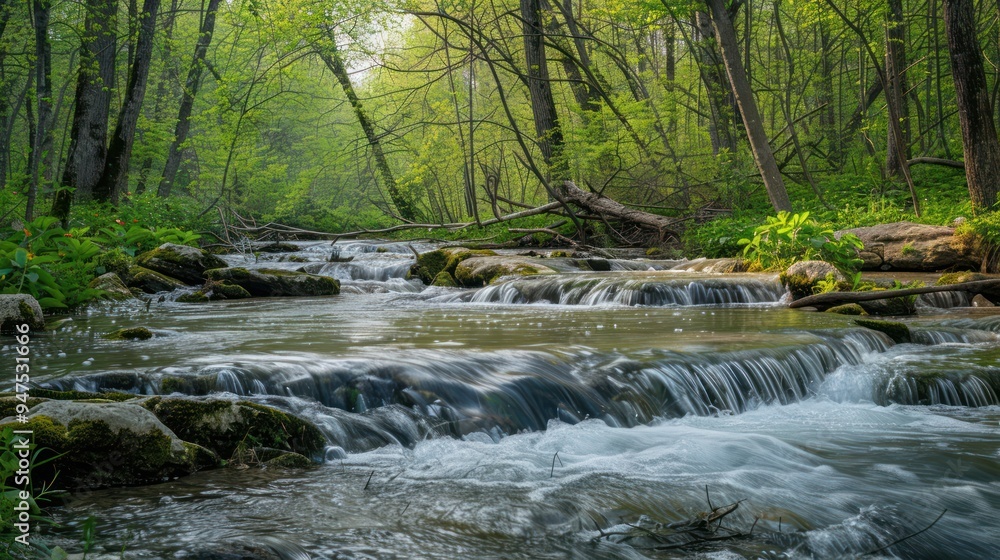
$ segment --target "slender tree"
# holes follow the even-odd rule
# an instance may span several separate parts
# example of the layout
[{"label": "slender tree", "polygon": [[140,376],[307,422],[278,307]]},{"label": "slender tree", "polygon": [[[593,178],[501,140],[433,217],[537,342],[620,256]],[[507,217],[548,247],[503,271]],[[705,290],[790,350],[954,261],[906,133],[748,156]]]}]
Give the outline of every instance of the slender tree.
[{"label": "slender tree", "polygon": [[50,5],[47,0],[32,0],[31,11],[35,41],[35,97],[37,110],[36,121],[32,145],[32,156],[30,170],[31,175],[26,204],[25,216],[28,221],[33,218],[35,204],[38,193],[50,181],[53,156],[53,114],[51,72],[51,46],[48,35],[49,29]]},{"label": "slender tree", "polygon": [[179,108],[173,142],[171,143],[162,177],[158,189],[158,196],[163,197],[169,196],[181,161],[183,146],[190,129],[190,120],[194,103],[200,84],[207,51],[212,39],[215,25],[216,15],[220,0],[209,0],[201,25],[193,59],[186,79],[184,91]]},{"label": "slender tree", "polygon": [[1000,192],[1000,147],[990,102],[982,52],[977,36],[976,20],[972,0],[944,0],[944,19],[962,133],[965,167],[969,193],[974,206],[979,209],[992,208],[998,203],[997,196]]},{"label": "slender tree", "polygon": [[93,198],[99,201],[108,201],[116,205],[121,194],[127,190],[129,164],[137,125],[145,92],[151,60],[156,18],[161,0],[144,0],[142,11],[139,18],[139,28],[134,57],[123,102],[111,140],[102,174],[93,190]]},{"label": "slender tree", "polygon": [[740,56],[732,22],[722,0],[705,0],[710,10],[721,56],[741,113],[753,154],[773,207],[777,211],[791,211],[792,207],[760,116],[755,98]]}]

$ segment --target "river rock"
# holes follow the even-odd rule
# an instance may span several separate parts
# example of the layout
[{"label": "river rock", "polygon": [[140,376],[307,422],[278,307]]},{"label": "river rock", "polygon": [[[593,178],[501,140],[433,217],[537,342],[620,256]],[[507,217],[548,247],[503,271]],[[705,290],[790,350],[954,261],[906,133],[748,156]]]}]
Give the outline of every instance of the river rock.
[{"label": "river rock", "polygon": [[218,257],[199,248],[169,243],[165,243],[156,249],[140,255],[136,260],[136,264],[140,266],[181,281],[189,285],[199,285],[206,280],[205,271],[211,269],[227,268],[227,263]]},{"label": "river rock", "polygon": [[186,287],[186,284],[174,278],[140,266],[134,266],[129,269],[127,285],[130,287],[137,288],[143,292],[152,294]]},{"label": "river rock", "polygon": [[205,274],[211,281],[233,285],[241,287],[252,297],[285,297],[337,295],[340,290],[340,284],[338,280],[328,277],[299,272],[274,269],[249,269],[238,267],[207,270]]},{"label": "river rock", "polygon": [[991,300],[981,294],[976,294],[971,301],[971,307],[985,307],[987,308],[996,306]]},{"label": "river rock", "polygon": [[[969,282],[1000,279],[1000,276],[993,274],[984,274],[976,272],[957,272],[942,275],[935,284],[939,286],[957,284]],[[1000,301],[1000,287],[995,287],[981,290],[980,294],[990,301]]]},{"label": "river rock", "polygon": [[225,458],[229,458],[242,446],[273,448],[310,457],[319,455],[325,447],[326,440],[322,433],[311,423],[276,409],[247,401],[235,401],[219,399],[202,399],[178,397],[155,397],[143,402],[142,406],[151,412],[182,439],[205,446]]},{"label": "river rock", "polygon": [[454,277],[459,264],[465,260],[478,257],[497,256],[493,250],[476,250],[458,247],[460,248],[445,248],[427,252],[420,254],[410,271],[411,276],[419,277],[424,283],[430,285],[442,271],[447,272]]},{"label": "river rock", "polygon": [[42,310],[37,300],[29,294],[1,294],[0,299],[0,334],[15,334],[17,325],[28,324],[32,332],[44,331],[45,325]]},{"label": "river rock", "polygon": [[[98,402],[45,401],[31,409],[27,424],[16,423],[17,429],[33,430],[32,440],[43,452],[43,458],[56,456],[52,462],[38,465],[32,473],[35,480],[51,480],[60,489],[93,489],[112,486],[126,486],[155,483],[218,465],[218,458],[212,452],[200,446],[182,441],[150,412],[137,404],[124,402],[96,403]],[[5,418],[0,425],[13,423],[15,418]]]},{"label": "river rock", "polygon": [[859,326],[884,333],[890,337],[895,343],[908,343],[912,341],[911,333],[907,325],[897,322],[868,319],[855,319],[854,323]]},{"label": "river rock", "polygon": [[147,327],[130,327],[128,328],[123,328],[104,335],[101,337],[110,340],[126,340],[124,341],[147,340],[153,338],[153,333]]},{"label": "river rock", "polygon": [[746,264],[742,259],[734,258],[719,258],[713,259],[703,258],[700,258],[688,261],[685,261],[674,266],[670,270],[689,272],[728,273],[746,272],[747,268]]},{"label": "river rock", "polygon": [[864,249],[860,255],[864,260],[863,269],[868,270],[935,271],[950,269],[979,269],[982,263],[981,257],[977,255],[973,245],[961,237],[955,235],[955,228],[944,226],[936,226],[904,222],[899,222],[839,231],[835,234],[838,238],[846,233],[853,233],[864,243]]},{"label": "river rock", "polygon": [[300,248],[294,244],[281,242],[274,242],[261,245],[254,248],[254,251],[264,253],[283,253],[296,252],[300,250]]},{"label": "river rock", "polygon": [[780,275],[780,281],[790,292],[795,299],[812,295],[818,282],[825,280],[829,275],[837,283],[846,282],[846,277],[833,265],[825,261],[813,260],[796,262]]},{"label": "river rock", "polygon": [[127,300],[135,297],[118,275],[114,272],[109,272],[93,279],[88,285],[89,288],[101,290],[104,292],[103,297],[107,299],[118,300]]},{"label": "river rock", "polygon": [[177,300],[178,302],[189,303],[199,303],[213,301],[236,299],[245,299],[253,296],[245,289],[238,285],[222,282],[208,281],[203,287],[192,293],[182,295]]},{"label": "river rock", "polygon": [[457,265],[454,275],[456,281],[460,284],[467,287],[477,287],[486,285],[503,276],[520,276],[544,274],[555,274],[556,271],[530,258],[506,256],[486,256],[484,257],[474,257],[463,260]]}]

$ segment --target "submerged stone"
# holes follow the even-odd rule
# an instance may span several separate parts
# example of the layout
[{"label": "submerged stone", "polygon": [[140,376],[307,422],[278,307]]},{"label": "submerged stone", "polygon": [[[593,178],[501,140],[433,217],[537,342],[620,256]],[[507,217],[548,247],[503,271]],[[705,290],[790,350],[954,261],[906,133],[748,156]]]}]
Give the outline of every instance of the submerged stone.
[{"label": "submerged stone", "polygon": [[129,328],[123,328],[104,335],[101,337],[110,340],[147,340],[153,338],[153,333],[147,327],[131,327]]},{"label": "submerged stone", "polygon": [[890,337],[895,343],[908,343],[912,341],[911,333],[907,325],[897,322],[868,319],[857,319],[853,322],[859,326],[884,333]]},{"label": "submerged stone", "polygon": [[457,266],[454,275],[457,282],[463,286],[470,287],[478,287],[486,285],[501,277],[508,276],[530,276],[542,274],[556,274],[555,270],[526,258],[502,256],[472,257],[463,261]]},{"label": "submerged stone", "polygon": [[133,266],[129,270],[127,286],[131,287],[138,288],[144,292],[150,294],[178,289],[186,287],[186,284],[176,279],[158,272],[139,266]]},{"label": "submerged stone", "polygon": [[135,297],[118,275],[114,272],[108,272],[95,278],[88,283],[89,288],[95,289],[103,291],[102,297],[107,299],[118,300],[127,300]]},{"label": "submerged stone", "polygon": [[458,285],[454,278],[451,274],[443,270],[436,275],[432,283],[433,286],[444,287],[457,287]]},{"label": "submerged stone", "polygon": [[864,316],[868,314],[862,306],[856,303],[851,303],[832,307],[826,310],[827,313],[832,313],[844,315]]}]

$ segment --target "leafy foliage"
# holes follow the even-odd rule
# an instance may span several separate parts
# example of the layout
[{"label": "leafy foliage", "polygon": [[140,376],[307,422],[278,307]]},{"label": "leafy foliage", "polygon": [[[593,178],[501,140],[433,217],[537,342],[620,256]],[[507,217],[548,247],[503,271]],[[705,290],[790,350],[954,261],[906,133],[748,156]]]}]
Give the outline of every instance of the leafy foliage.
[{"label": "leafy foliage", "polygon": [[839,240],[835,238],[833,229],[821,225],[809,219],[809,212],[794,214],[787,212],[779,212],[777,216],[768,217],[767,222],[754,230],[752,238],[743,238],[737,242],[744,247],[743,255],[755,269],[774,270],[784,268],[798,260],[810,260],[815,259],[827,261],[848,274],[852,274],[858,270],[863,262],[857,254],[864,246],[854,234],[843,234]]}]

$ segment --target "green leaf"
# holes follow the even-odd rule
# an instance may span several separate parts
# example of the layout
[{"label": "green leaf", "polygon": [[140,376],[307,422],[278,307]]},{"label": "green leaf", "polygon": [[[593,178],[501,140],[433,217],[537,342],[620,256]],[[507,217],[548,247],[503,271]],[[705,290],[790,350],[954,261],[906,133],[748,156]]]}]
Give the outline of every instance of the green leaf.
[{"label": "green leaf", "polygon": [[22,248],[18,248],[15,252],[13,262],[18,268],[23,268],[26,266],[28,259],[28,251]]},{"label": "green leaf", "polygon": [[67,308],[68,306],[63,303],[59,300],[55,298],[51,297],[44,297],[37,300],[39,304],[43,309],[56,308]]}]

